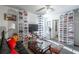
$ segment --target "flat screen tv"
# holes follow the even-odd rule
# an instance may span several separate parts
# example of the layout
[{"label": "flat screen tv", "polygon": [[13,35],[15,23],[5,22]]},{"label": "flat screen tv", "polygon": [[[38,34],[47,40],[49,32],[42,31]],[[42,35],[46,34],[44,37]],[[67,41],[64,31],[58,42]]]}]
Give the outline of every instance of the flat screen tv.
[{"label": "flat screen tv", "polygon": [[38,31],[38,24],[29,24],[29,32],[31,32]]}]

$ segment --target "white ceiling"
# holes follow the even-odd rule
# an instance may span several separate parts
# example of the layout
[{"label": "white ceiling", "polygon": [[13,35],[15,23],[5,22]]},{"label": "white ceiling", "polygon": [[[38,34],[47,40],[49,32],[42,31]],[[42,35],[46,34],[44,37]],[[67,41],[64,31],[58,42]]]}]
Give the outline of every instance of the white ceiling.
[{"label": "white ceiling", "polygon": [[[52,8],[55,10],[50,12],[50,13],[55,14],[60,14],[64,13],[73,9],[79,8],[79,5],[51,5],[51,9]],[[37,10],[41,8],[46,6],[43,5],[9,5],[7,6],[19,9],[22,9],[32,12],[32,13],[36,13],[36,9]],[[47,12],[46,11],[45,9],[41,11],[40,10],[39,14],[43,14]]]}]

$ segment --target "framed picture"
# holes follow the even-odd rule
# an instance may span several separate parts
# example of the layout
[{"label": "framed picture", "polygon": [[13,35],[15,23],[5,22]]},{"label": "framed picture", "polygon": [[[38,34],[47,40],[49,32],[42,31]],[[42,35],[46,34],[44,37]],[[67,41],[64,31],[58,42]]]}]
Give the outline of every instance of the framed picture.
[{"label": "framed picture", "polygon": [[4,20],[11,21],[16,21],[16,18],[17,16],[13,14],[6,14],[5,12],[4,16]]}]

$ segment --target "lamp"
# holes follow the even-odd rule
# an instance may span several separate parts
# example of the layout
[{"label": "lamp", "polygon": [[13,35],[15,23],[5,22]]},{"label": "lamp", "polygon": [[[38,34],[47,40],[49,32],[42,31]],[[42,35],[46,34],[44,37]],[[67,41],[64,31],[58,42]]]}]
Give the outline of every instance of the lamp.
[{"label": "lamp", "polygon": [[16,24],[12,23],[11,24],[8,29],[8,30],[13,29],[15,29],[15,25]]}]

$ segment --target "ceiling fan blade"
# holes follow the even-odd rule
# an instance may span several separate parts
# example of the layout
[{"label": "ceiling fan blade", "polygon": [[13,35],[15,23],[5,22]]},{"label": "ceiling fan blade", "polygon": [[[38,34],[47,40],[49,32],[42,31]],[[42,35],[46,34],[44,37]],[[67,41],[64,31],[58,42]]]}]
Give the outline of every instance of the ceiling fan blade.
[{"label": "ceiling fan blade", "polygon": [[41,8],[35,11],[37,11],[37,12],[42,10],[46,8],[44,7],[42,8]]},{"label": "ceiling fan blade", "polygon": [[50,7],[50,5],[45,5],[48,10]]},{"label": "ceiling fan blade", "polygon": [[49,8],[53,11],[55,10],[53,8]]}]

